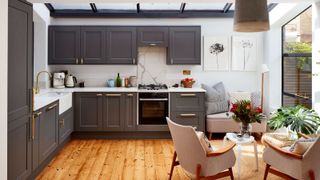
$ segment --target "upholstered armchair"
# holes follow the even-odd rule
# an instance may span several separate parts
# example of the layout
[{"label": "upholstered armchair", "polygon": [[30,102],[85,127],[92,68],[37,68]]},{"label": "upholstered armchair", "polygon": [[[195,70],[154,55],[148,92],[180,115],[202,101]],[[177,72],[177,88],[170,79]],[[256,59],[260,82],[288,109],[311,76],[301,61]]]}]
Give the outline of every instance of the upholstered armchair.
[{"label": "upholstered armchair", "polygon": [[[279,147],[268,141],[262,141],[266,146],[263,154],[263,158],[266,164],[266,168],[265,172],[264,179],[265,180],[267,179],[268,173],[271,173],[284,178],[289,179],[320,179],[320,136],[318,136],[314,143],[309,147],[305,153],[301,154],[294,153],[288,150]],[[306,135],[305,138],[309,138]]]},{"label": "upholstered armchair", "polygon": [[[200,141],[196,131],[193,127],[189,126],[183,126],[175,123],[168,118],[167,120],[170,131],[173,141],[175,149],[173,160],[171,168],[170,175],[169,179],[171,179],[173,172],[175,166],[180,165],[188,173],[192,175],[197,179],[215,178],[219,178],[229,176],[233,179],[232,167],[234,166],[236,160],[235,155],[233,151],[234,144],[230,144],[222,148],[211,152],[207,152],[204,148]],[[175,161],[178,156],[179,161]]]}]

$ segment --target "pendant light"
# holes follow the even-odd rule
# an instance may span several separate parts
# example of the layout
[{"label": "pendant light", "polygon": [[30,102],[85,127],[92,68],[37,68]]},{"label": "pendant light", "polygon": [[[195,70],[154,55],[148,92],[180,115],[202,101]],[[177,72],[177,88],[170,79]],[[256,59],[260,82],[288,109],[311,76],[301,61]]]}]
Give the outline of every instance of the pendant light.
[{"label": "pendant light", "polygon": [[267,4],[267,0],[235,0],[235,4],[234,25],[234,31],[241,32],[258,32],[267,31],[270,29],[269,20],[269,16]]}]

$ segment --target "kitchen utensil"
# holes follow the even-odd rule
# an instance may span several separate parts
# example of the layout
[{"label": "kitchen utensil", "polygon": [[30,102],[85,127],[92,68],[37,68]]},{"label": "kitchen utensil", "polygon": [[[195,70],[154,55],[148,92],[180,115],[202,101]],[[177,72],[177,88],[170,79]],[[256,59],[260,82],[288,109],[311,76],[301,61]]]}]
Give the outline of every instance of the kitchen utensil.
[{"label": "kitchen utensil", "polygon": [[86,87],[85,86],[84,82],[80,82],[79,85],[79,87],[84,88],[82,87]]},{"label": "kitchen utensil", "polygon": [[53,87],[58,89],[65,88],[65,76],[64,72],[57,72],[59,73],[54,73],[53,78]]},{"label": "kitchen utensil", "polygon": [[136,87],[137,85],[137,77],[135,76],[130,76],[129,78],[130,84],[132,87]]},{"label": "kitchen utensil", "polygon": [[67,74],[66,83],[66,87],[70,88],[74,88],[76,83],[77,83],[77,81],[76,77],[70,74],[68,76]]}]

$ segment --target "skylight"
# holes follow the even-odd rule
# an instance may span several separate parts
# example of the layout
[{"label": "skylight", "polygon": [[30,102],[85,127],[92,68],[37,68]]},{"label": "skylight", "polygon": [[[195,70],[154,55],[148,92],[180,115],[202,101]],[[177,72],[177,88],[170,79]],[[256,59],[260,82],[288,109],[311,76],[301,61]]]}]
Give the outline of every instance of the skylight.
[{"label": "skylight", "polygon": [[56,9],[60,10],[64,9],[69,10],[91,10],[90,4],[88,3],[52,3],[53,8]]},{"label": "skylight", "polygon": [[103,9],[104,10],[136,10],[136,4],[132,3],[95,3],[97,9],[99,10]]},{"label": "skylight", "polygon": [[223,10],[223,9],[225,5],[225,3],[187,3],[185,9],[186,10]]},{"label": "skylight", "polygon": [[178,3],[141,3],[140,6],[141,10],[178,10],[180,9],[180,5],[182,4]]}]

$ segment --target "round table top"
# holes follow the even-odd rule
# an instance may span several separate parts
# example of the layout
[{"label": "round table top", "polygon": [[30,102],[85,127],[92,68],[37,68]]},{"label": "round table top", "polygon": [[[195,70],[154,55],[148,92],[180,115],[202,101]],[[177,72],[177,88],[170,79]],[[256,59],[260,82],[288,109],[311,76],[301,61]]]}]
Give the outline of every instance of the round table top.
[{"label": "round table top", "polygon": [[235,133],[227,133],[226,136],[226,138],[235,143],[236,144],[246,144],[251,143],[255,141],[255,138],[252,136],[244,138],[246,137],[237,137],[237,134]]}]

